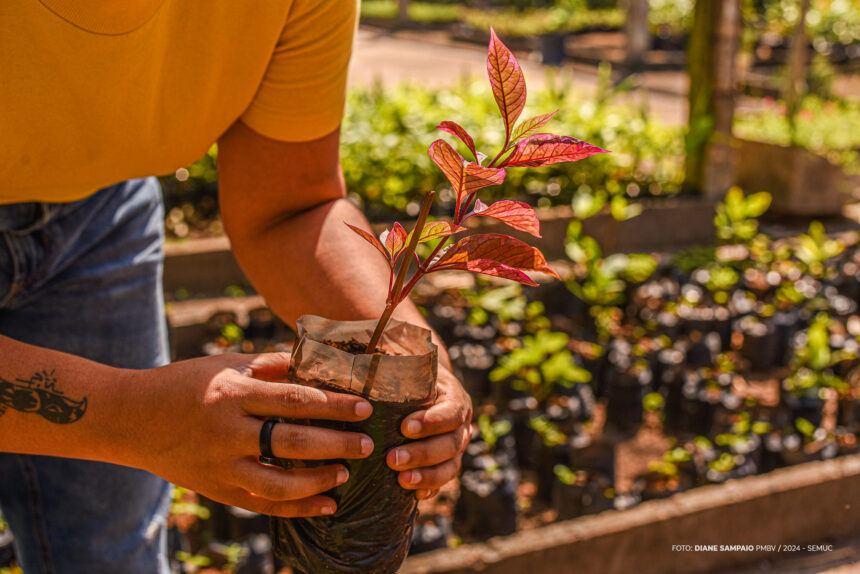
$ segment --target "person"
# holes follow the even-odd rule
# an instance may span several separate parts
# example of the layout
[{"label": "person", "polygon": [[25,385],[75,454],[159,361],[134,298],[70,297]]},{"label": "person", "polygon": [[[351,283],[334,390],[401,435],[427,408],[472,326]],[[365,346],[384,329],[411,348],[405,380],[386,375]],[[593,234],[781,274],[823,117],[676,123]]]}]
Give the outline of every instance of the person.
[{"label": "person", "polygon": [[[268,416],[355,421],[369,417],[371,406],[361,398],[282,383],[290,357],[284,354],[214,356],[168,364],[161,280],[163,213],[156,173],[168,173],[197,159],[217,140],[221,215],[236,257],[249,278],[279,316],[291,324],[306,312],[343,320],[379,317],[387,291],[387,264],[342,222],[367,227],[366,219],[345,198],[338,148],[348,65],[358,12],[354,0],[274,0],[252,3],[203,0],[22,0],[0,3],[0,127],[4,140],[0,155],[0,507],[13,532],[20,565],[26,573],[167,573],[165,524],[172,482],[224,503],[278,516],[311,516],[334,512],[335,500],[320,494],[349,478],[343,464],[291,471],[258,463],[262,422]],[[436,403],[405,418],[401,431],[417,441],[386,455],[402,486],[425,499],[456,475],[469,433],[471,404],[442,351]],[[367,457],[374,444],[361,434],[279,423],[272,430],[272,451],[278,458],[345,459]],[[423,325],[415,306],[402,305],[396,316]]]}]

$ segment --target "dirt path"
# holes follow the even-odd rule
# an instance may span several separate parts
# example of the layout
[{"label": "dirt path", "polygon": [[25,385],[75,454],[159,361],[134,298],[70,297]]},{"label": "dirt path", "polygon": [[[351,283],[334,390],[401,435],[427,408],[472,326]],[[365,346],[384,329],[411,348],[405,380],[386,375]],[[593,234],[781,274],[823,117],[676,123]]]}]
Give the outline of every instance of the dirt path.
[{"label": "dirt path", "polygon": [[[394,32],[362,26],[358,33],[350,73],[350,84],[367,84],[378,79],[385,85],[403,81],[412,81],[434,86],[450,86],[464,75],[485,77],[485,47],[462,42],[452,42],[446,32]],[[668,123],[681,124],[686,122],[687,108],[686,98],[687,76],[681,71],[654,71],[640,75],[641,87],[651,109]],[[567,64],[561,68],[560,73],[573,75],[573,85],[586,92],[594,90],[597,80],[596,67],[579,64]],[[536,61],[537,54],[517,53],[531,88],[543,87],[547,79],[547,69]]]},{"label": "dirt path", "polygon": [[[479,45],[451,40],[447,32],[392,31],[369,27],[360,27],[350,71],[350,83],[355,84],[366,84],[379,79],[386,85],[402,81],[414,81],[437,87],[450,85],[464,75],[485,77],[485,48]],[[678,125],[686,123],[688,80],[684,71],[679,68],[641,73],[638,78],[641,89],[637,97],[645,97],[651,110],[667,123]],[[592,34],[573,39],[577,53],[585,55],[601,53],[619,60],[619,34]],[[587,93],[595,88],[597,77],[596,66],[577,63],[567,63],[559,71],[564,74],[572,74],[574,86]],[[547,69],[540,64],[537,53],[517,53],[518,57],[525,71],[530,87],[537,88],[546,84]],[[833,86],[834,92],[842,97],[860,97],[860,72],[838,76]],[[758,108],[759,99],[738,96],[737,110]],[[658,64],[662,54],[671,59],[678,59],[679,53],[652,53]]]}]

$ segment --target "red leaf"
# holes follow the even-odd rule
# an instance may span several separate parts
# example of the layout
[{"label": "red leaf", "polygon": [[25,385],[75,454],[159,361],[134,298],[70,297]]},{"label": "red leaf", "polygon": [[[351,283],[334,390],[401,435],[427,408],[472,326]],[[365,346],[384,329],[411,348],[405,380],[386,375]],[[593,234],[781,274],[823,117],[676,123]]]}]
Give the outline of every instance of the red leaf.
[{"label": "red leaf", "polygon": [[458,124],[452,121],[444,121],[438,125],[437,128],[453,135],[462,141],[472,153],[476,160],[479,161],[478,153],[475,146],[474,141],[465,129]]},{"label": "red leaf", "polygon": [[465,198],[483,188],[502,183],[505,177],[505,169],[484,167],[474,162],[467,162],[444,140],[439,139],[431,144],[428,153],[432,160],[444,173],[454,189],[456,196],[456,207],[455,214],[459,214],[461,204]]},{"label": "red leaf", "polygon": [[464,231],[466,228],[447,221],[435,221],[426,223],[419,237],[419,243],[429,241],[435,239],[449,236],[461,231]]},{"label": "red leaf", "polygon": [[518,62],[513,54],[500,40],[491,26],[491,38],[488,51],[487,68],[494,96],[505,124],[506,132],[506,143],[510,141],[511,132],[525,105],[527,92],[524,77]]},{"label": "red leaf", "polygon": [[379,240],[370,233],[362,229],[345,222],[344,222],[347,226],[377,249],[388,261],[391,266],[391,260],[385,248]]},{"label": "red leaf", "polygon": [[394,223],[392,230],[384,232],[384,243],[392,262],[406,245],[408,235],[403,227],[398,223]]},{"label": "red leaf", "polygon": [[540,232],[540,224],[535,212],[534,208],[523,202],[508,200],[504,200],[496,202],[489,206],[477,199],[471,215],[478,215],[493,218],[507,224],[513,228],[530,234],[536,237],[541,237]]},{"label": "red leaf", "polygon": [[549,134],[538,134],[526,138],[517,143],[512,153],[503,164],[506,167],[538,167],[559,163],[577,161],[598,153],[608,153],[607,151],[572,137]]},{"label": "red leaf", "polygon": [[463,238],[447,250],[431,268],[432,270],[445,269],[462,269],[490,275],[497,275],[529,284],[535,284],[530,279],[524,280],[510,270],[531,271],[538,271],[549,274],[558,279],[558,275],[550,268],[541,252],[521,241],[505,235],[492,233],[473,235]]},{"label": "red leaf", "polygon": [[559,110],[556,110],[550,113],[536,116],[524,121],[517,126],[511,137],[511,141],[515,141],[534,134],[538,132]]},{"label": "red leaf", "polygon": [[521,271],[493,260],[483,259],[471,259],[466,261],[459,261],[443,268],[446,270],[462,270],[499,277],[516,281],[529,286],[538,286],[538,284]]},{"label": "red leaf", "polygon": [[428,151],[428,154],[432,160],[443,172],[456,192],[461,189],[464,181],[464,158],[444,140],[439,139],[432,143]]}]

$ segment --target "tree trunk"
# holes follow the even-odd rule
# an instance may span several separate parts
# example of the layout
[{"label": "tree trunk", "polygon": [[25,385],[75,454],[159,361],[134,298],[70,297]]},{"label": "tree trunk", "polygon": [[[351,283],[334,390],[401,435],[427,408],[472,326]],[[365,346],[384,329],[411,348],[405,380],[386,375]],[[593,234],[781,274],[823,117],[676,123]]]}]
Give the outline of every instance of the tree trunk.
[{"label": "tree trunk", "polygon": [[398,22],[405,23],[409,21],[408,9],[411,2],[411,0],[398,0]]},{"label": "tree trunk", "polygon": [[651,38],[648,26],[648,0],[626,0],[627,17],[625,25],[626,47],[626,67],[629,72],[640,71],[643,67],[645,55],[651,46]]},{"label": "tree trunk", "polygon": [[686,170],[685,189],[701,193],[712,200],[721,197],[733,183],[734,162],[731,141],[735,91],[735,59],[738,51],[740,27],[740,0],[697,0],[690,39],[687,68],[690,82],[689,97],[689,123],[686,144]]},{"label": "tree trunk", "polygon": [[806,27],[806,18],[809,8],[809,0],[801,0],[801,7],[799,19],[792,38],[788,58],[785,83],[782,96],[787,108],[787,114],[791,127],[792,144],[796,144],[795,137],[796,133],[795,126],[796,117],[800,103],[807,90],[806,80],[809,54],[808,46],[809,42]]}]

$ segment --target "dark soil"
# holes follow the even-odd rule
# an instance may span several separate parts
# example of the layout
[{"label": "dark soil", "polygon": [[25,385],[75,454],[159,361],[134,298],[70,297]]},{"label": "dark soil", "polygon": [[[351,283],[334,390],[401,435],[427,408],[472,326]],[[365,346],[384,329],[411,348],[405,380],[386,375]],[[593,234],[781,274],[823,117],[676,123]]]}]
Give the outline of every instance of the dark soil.
[{"label": "dark soil", "polygon": [[[325,340],[321,341],[322,343],[349,353],[355,355],[367,354],[366,351],[367,345],[352,338],[349,342]],[[376,355],[391,355],[386,351],[377,347],[373,354]]]}]

